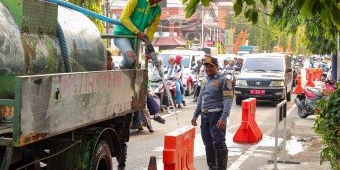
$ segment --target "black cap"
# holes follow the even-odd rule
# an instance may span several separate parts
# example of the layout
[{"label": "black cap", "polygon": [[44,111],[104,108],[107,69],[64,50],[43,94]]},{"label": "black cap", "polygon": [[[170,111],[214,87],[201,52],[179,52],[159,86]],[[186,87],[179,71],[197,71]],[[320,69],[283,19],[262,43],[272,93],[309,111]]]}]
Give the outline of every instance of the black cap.
[{"label": "black cap", "polygon": [[209,64],[213,65],[218,66],[218,59],[213,57],[205,57],[205,60],[203,64],[205,64],[203,65]]}]

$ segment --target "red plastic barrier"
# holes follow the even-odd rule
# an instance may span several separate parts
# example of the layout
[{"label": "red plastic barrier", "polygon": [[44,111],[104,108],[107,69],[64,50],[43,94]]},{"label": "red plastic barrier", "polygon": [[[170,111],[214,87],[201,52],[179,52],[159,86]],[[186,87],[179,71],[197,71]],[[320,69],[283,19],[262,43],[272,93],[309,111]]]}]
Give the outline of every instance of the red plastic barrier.
[{"label": "red plastic barrier", "polygon": [[293,93],[295,94],[299,94],[303,92],[303,89],[301,83],[302,79],[301,81],[301,75],[298,75],[296,81],[296,86]]},{"label": "red plastic barrier", "polygon": [[250,99],[243,100],[242,103],[242,118],[241,125],[235,134],[233,138],[234,143],[235,142],[244,143],[258,143],[262,138],[262,133],[257,124],[255,120],[256,106],[256,99],[254,98],[248,98]]},{"label": "red plastic barrier", "polygon": [[165,134],[164,141],[163,160],[164,166],[164,170],[195,170],[194,163],[194,145],[195,131],[195,127],[184,127],[182,128],[177,130],[166,135]]},{"label": "red plastic barrier", "polygon": [[315,87],[314,80],[313,72],[308,72],[308,77],[306,86],[313,87]]},{"label": "red plastic barrier", "polygon": [[315,77],[314,81],[315,80],[321,81],[322,79],[322,73],[323,73],[322,69],[315,69],[314,72],[314,79]]}]

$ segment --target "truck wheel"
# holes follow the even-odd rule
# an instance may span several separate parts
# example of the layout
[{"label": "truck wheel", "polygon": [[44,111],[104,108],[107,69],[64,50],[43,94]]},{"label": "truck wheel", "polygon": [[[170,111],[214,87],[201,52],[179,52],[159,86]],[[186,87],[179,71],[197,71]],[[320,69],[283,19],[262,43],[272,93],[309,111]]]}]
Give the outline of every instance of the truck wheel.
[{"label": "truck wheel", "polygon": [[94,154],[92,158],[91,165],[91,170],[111,170],[113,169],[112,164],[112,159],[109,145],[106,141],[102,140],[97,144],[97,145],[95,149]]},{"label": "truck wheel", "polygon": [[236,97],[236,105],[241,105],[242,103],[242,98],[237,96]]},{"label": "truck wheel", "polygon": [[126,166],[127,152],[127,146],[128,145],[124,144],[121,146],[122,150],[121,155],[117,156],[116,159],[118,163],[118,170],[124,170]]}]

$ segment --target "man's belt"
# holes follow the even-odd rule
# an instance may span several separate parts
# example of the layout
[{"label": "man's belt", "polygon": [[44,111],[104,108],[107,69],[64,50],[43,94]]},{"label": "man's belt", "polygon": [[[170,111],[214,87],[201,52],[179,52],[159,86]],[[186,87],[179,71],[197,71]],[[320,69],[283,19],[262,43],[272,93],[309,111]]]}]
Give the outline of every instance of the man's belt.
[{"label": "man's belt", "polygon": [[216,108],[210,109],[206,108],[202,108],[202,112],[205,113],[219,112],[222,111],[222,108]]}]

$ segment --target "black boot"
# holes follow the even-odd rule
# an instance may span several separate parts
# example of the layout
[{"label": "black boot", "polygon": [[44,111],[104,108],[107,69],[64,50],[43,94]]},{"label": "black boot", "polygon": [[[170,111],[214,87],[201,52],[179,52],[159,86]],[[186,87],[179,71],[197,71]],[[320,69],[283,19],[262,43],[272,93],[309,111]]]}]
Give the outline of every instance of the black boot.
[{"label": "black boot", "polygon": [[216,151],[217,168],[217,170],[225,170],[227,169],[228,155],[228,149],[224,149],[226,150],[222,150]]},{"label": "black boot", "polygon": [[186,103],[183,99],[182,102],[183,106],[186,106]]},{"label": "black boot", "polygon": [[146,125],[150,133],[154,133],[154,129],[153,129],[152,125],[147,123],[147,125]]},{"label": "black boot", "polygon": [[209,168],[209,170],[216,170],[216,161],[215,152],[213,148],[211,147],[213,146],[205,146],[206,156],[207,164]]}]

